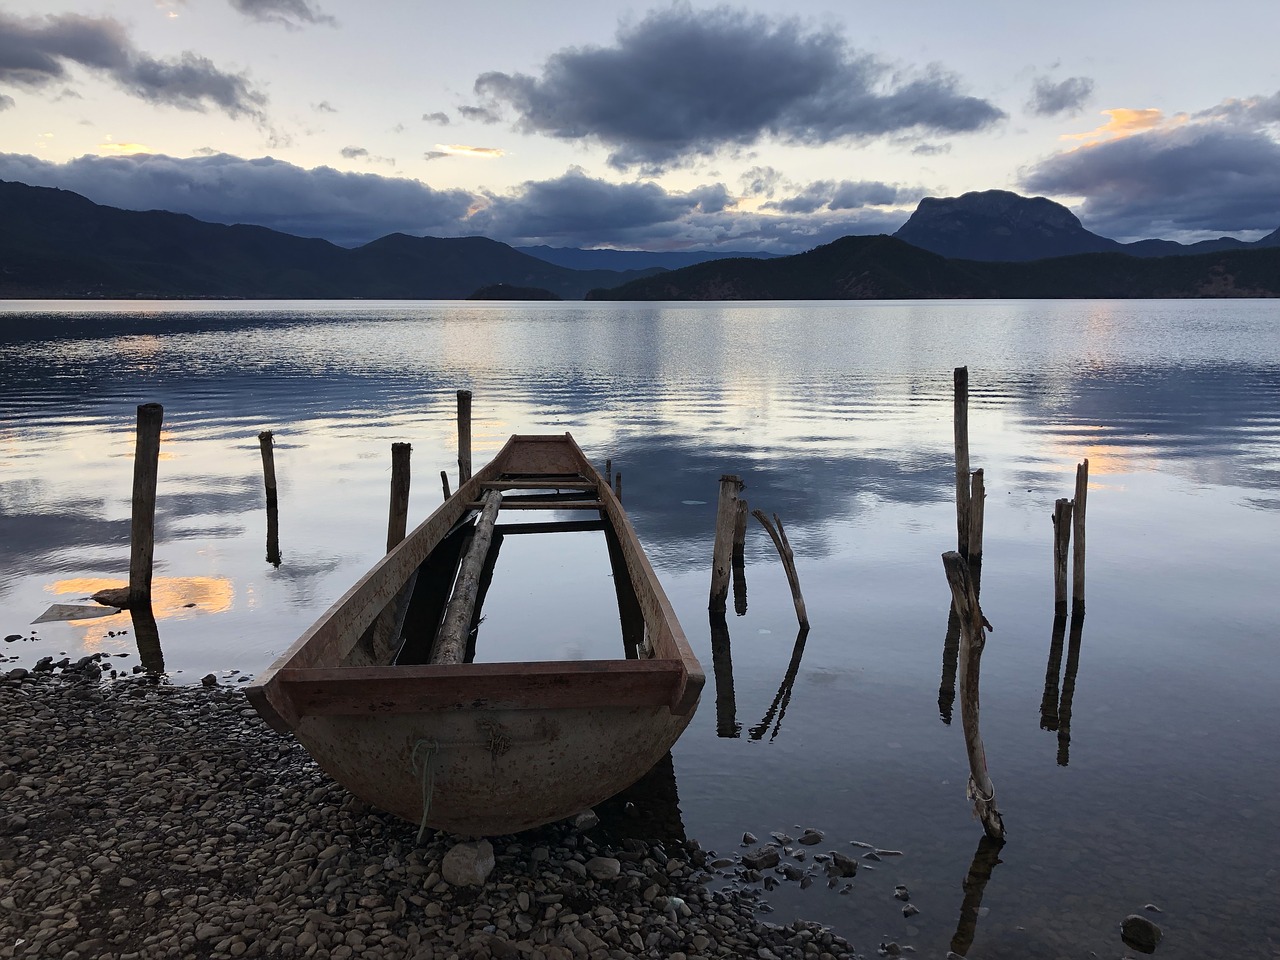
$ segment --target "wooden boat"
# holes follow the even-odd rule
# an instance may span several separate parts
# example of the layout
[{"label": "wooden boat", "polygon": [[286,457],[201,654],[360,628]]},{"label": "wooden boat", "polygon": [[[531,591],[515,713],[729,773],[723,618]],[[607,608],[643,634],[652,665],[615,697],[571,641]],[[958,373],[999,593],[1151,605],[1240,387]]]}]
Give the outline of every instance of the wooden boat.
[{"label": "wooden boat", "polygon": [[[568,434],[549,436],[512,436],[496,457],[374,566],[247,689],[249,699],[274,729],[293,733],[326,772],[355,795],[404,819],[462,834],[491,835],[515,832],[574,815],[628,787],[664,756],[692,718],[705,678],[618,498]],[[499,537],[569,528],[604,530],[617,595],[622,642],[618,659],[470,663],[483,604],[487,525]],[[586,511],[587,520],[497,525],[494,516],[515,509]]]}]

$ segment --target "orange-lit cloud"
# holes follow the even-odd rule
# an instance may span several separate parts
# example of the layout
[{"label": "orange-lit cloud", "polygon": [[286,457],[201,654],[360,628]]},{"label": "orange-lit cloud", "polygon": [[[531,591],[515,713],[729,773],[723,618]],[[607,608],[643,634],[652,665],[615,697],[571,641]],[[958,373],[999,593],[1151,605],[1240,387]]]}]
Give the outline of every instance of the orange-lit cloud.
[{"label": "orange-lit cloud", "polygon": [[[1106,123],[1089,132],[1062,135],[1061,140],[1111,140],[1126,137],[1165,125],[1164,113],[1158,109],[1138,109],[1118,108],[1101,112],[1110,118]],[[1185,118],[1181,114],[1171,122],[1177,123],[1184,122]]]}]

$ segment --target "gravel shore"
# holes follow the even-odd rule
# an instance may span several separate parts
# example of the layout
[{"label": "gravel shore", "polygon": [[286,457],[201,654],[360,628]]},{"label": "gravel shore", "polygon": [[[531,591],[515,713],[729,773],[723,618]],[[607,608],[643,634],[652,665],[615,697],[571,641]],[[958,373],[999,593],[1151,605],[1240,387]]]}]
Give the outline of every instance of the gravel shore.
[{"label": "gravel shore", "polygon": [[238,686],[169,686],[141,676],[105,681],[95,658],[57,670],[14,671],[0,681],[0,922],[0,958],[33,957],[78,960],[210,957],[407,958],[517,958],[571,960],[636,957],[854,958],[850,945],[817,924],[760,922],[750,895],[707,888],[706,855],[694,844],[622,843],[617,850],[567,822],[492,841],[496,865],[482,886],[452,886],[442,878],[442,860],[461,838],[439,835],[416,845],[417,828],[370,808],[327,779],[292,738],[278,736],[261,721]]}]

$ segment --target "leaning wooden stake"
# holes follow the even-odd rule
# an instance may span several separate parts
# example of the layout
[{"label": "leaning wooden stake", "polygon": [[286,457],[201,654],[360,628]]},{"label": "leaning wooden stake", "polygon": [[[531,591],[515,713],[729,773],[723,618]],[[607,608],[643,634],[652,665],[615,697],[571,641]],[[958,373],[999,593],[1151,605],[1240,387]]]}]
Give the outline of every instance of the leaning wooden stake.
[{"label": "leaning wooden stake", "polygon": [[137,407],[137,430],[132,497],[131,552],[129,587],[129,607],[150,604],[154,553],[154,526],[161,427],[163,420],[163,406],[157,403],[147,403]]},{"label": "leaning wooden stake", "polygon": [[443,499],[448,500],[451,495],[447,471],[443,470],[440,472],[443,494]]},{"label": "leaning wooden stake", "polygon": [[983,552],[984,518],[985,508],[985,494],[984,471],[980,468],[972,472],[969,507],[969,520],[967,532],[968,556],[971,562],[980,563]]},{"label": "leaning wooden stake", "polygon": [[959,681],[962,724],[971,773],[966,791],[987,835],[998,840],[1005,839],[1003,821],[995,803],[995,788],[988,774],[985,753],[979,727],[979,685],[981,656],[985,643],[985,632],[990,626],[981,612],[967,563],[958,552],[949,551],[941,556],[960,624]]},{"label": "leaning wooden stake", "polygon": [[970,547],[969,531],[970,519],[970,479],[968,429],[968,367],[956,367],[953,374],[954,390],[953,412],[957,530],[958,536],[957,549],[966,558]]},{"label": "leaning wooden stake", "polygon": [[708,610],[713,613],[724,614],[730,585],[735,528],[737,515],[738,493],[744,487],[740,477],[733,475],[721,475],[713,552],[713,563]]},{"label": "leaning wooden stake", "polygon": [[1063,498],[1056,500],[1053,516],[1054,537],[1053,556],[1055,607],[1055,616],[1065,616],[1067,609],[1067,566],[1072,528],[1072,505],[1070,500]]},{"label": "leaning wooden stake", "polygon": [[461,663],[467,649],[471,624],[485,560],[488,554],[501,502],[501,492],[489,489],[482,498],[483,508],[474,530],[471,544],[459,568],[452,597],[448,603],[430,660],[432,664]]},{"label": "leaning wooden stake", "polygon": [[810,626],[804,601],[801,591],[794,560],[794,554],[788,540],[780,517],[775,512],[772,524],[761,510],[755,510],[751,512],[768,532],[778,551],[788,579],[799,624],[803,629]]},{"label": "leaning wooden stake", "polygon": [[1085,523],[1089,465],[1087,458],[1077,466],[1074,506],[1072,515],[1074,540],[1073,555],[1073,571],[1072,608],[1073,614],[1083,614],[1085,610]]},{"label": "leaning wooden stake", "polygon": [[389,551],[404,539],[407,531],[407,520],[410,489],[410,472],[411,446],[408,442],[392,443],[392,466],[388,528],[387,537],[387,550]]},{"label": "leaning wooden stake", "polygon": [[472,477],[472,433],[471,428],[472,394],[471,390],[458,390],[457,395],[458,460],[459,476],[459,487]]}]

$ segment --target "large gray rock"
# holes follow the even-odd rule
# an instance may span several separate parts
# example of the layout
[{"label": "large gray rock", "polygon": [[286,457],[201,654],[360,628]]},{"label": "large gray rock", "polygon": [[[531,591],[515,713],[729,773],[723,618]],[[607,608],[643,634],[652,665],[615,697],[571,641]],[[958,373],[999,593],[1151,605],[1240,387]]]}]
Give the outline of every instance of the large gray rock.
[{"label": "large gray rock", "polygon": [[779,863],[780,857],[778,849],[772,846],[765,846],[756,848],[747,852],[742,855],[742,862],[749,869],[759,871],[773,867]]},{"label": "large gray rock", "polygon": [[441,864],[441,873],[445,881],[454,886],[478,886],[484,884],[495,865],[495,858],[492,846],[487,840],[458,843],[446,853]]},{"label": "large gray rock", "polygon": [[595,857],[587,861],[585,867],[588,874],[593,878],[599,880],[606,880],[618,877],[620,873],[620,861],[614,858],[602,857]]}]

